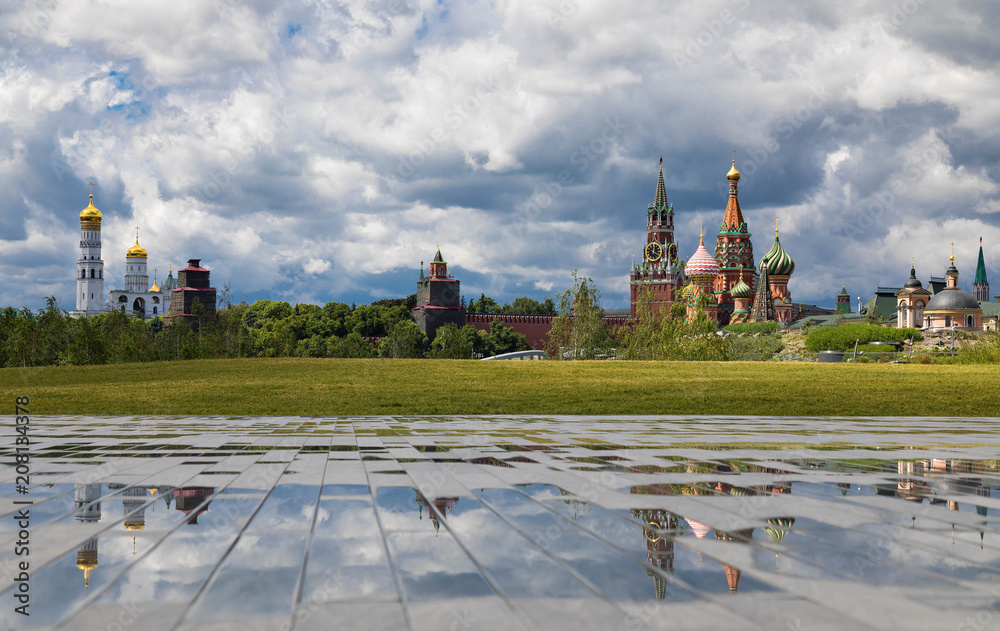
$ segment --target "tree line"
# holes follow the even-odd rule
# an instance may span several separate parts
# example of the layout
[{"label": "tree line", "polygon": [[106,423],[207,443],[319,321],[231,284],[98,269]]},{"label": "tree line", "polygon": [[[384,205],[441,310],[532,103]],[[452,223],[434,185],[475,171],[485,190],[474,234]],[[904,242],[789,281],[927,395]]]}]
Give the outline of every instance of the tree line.
[{"label": "tree line", "polygon": [[360,358],[385,357],[418,357],[467,358],[530,349],[524,337],[499,322],[492,322],[489,332],[452,325],[440,328],[434,340],[429,340],[410,317],[415,296],[401,299],[390,299],[359,306],[334,301],[325,305],[301,304],[293,305],[283,301],[259,300],[251,304],[223,304],[214,317],[205,317],[196,332],[185,318],[173,318],[169,326],[161,316],[145,321],[120,310],[84,318],[73,318],[57,306],[54,296],[46,299],[46,307],[33,312],[8,307],[0,310],[0,368],[57,365],[84,365],[210,358],[277,357],[337,357]]}]

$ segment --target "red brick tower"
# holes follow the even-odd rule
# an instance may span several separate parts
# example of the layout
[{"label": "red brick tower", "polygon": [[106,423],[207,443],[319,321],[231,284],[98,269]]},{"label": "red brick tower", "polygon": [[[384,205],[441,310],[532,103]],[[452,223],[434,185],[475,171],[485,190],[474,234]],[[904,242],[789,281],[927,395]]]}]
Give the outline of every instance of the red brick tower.
[{"label": "red brick tower", "polygon": [[460,328],[465,325],[465,311],[460,302],[460,281],[449,276],[446,265],[439,248],[430,266],[430,276],[424,277],[422,272],[417,284],[416,307],[412,310],[413,317],[420,328],[427,336],[432,342],[439,327],[451,322]]},{"label": "red brick tower", "polygon": [[647,209],[647,237],[643,252],[642,264],[637,265],[633,264],[630,274],[630,295],[631,315],[635,317],[640,288],[649,287],[653,293],[654,308],[662,305],[668,308],[675,298],[676,293],[683,281],[683,269],[678,263],[678,252],[674,237],[674,212],[666,197],[661,156],[659,173],[654,201]]},{"label": "red brick tower", "polygon": [[181,317],[187,320],[195,330],[200,328],[201,320],[206,317],[214,317],[216,313],[216,289],[210,286],[210,270],[200,267],[200,259],[189,259],[187,267],[179,271],[177,279],[177,287],[172,290],[170,313],[166,316],[168,322],[173,318]]},{"label": "red brick tower", "polygon": [[[729,196],[726,211],[718,233],[715,254],[720,270],[715,279],[714,288],[718,304],[720,324],[728,324],[735,307],[730,290],[739,282],[742,269],[756,269],[752,245],[747,224],[743,216],[738,197],[738,182],[741,176],[735,165],[733,158],[732,167],[726,176],[729,181]],[[746,281],[753,291],[756,286],[756,280],[752,274]]]}]

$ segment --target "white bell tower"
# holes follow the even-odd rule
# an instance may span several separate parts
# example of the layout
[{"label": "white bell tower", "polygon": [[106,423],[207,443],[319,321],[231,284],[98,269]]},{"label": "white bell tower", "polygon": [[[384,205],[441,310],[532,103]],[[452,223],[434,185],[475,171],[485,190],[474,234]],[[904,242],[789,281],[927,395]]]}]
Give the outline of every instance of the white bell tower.
[{"label": "white bell tower", "polygon": [[84,317],[104,312],[103,269],[103,261],[101,255],[101,212],[93,205],[93,183],[89,183],[91,188],[89,205],[80,212],[81,231],[80,256],[77,263],[76,276],[77,283],[76,310],[69,314],[74,317]]}]

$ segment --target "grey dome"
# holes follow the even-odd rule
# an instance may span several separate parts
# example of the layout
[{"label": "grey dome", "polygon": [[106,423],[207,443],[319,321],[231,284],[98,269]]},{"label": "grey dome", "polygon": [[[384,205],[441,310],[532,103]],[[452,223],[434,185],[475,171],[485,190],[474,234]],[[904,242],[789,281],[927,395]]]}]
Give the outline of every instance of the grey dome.
[{"label": "grey dome", "polygon": [[916,278],[915,273],[915,269],[911,267],[911,273],[909,278],[904,285],[904,289],[922,289],[922,283]]},{"label": "grey dome", "polygon": [[969,309],[981,309],[979,302],[970,294],[957,288],[945,288],[933,296],[925,307],[927,311],[936,310]]}]

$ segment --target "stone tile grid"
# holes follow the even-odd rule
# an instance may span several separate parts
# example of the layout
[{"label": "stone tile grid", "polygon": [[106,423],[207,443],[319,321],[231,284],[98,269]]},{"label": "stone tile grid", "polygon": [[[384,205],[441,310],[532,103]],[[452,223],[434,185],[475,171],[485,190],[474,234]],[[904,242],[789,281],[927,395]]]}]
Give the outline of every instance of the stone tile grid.
[{"label": "stone tile grid", "polygon": [[[229,497],[259,499],[225,531],[229,547],[213,566],[195,578],[196,596],[171,608],[169,629],[208,624],[245,628],[294,619],[300,628],[312,628],[318,611],[384,611],[377,619],[392,627],[535,628],[549,615],[600,628],[661,628],[665,618],[700,620],[713,629],[728,620],[742,628],[769,627],[804,620],[817,628],[880,628],[909,607],[911,628],[937,628],[941,621],[991,611],[997,604],[998,529],[990,514],[1000,503],[986,494],[997,485],[997,437],[991,419],[880,419],[496,417],[330,419],[282,418],[37,417],[32,424],[34,475],[51,478],[35,484],[28,498],[43,484],[82,484],[94,479],[138,487],[168,478],[167,493],[204,485],[213,487],[190,512],[226,506],[227,489],[249,490]],[[374,501],[378,544],[390,569],[396,595],[314,601],[302,598],[320,503],[327,497]],[[291,536],[303,552],[271,574],[292,581],[284,611],[244,615],[237,609],[209,622],[195,614],[215,610],[209,600],[244,579],[236,567],[254,567],[256,557],[238,542],[263,535],[269,542]],[[513,567],[484,545],[485,535],[464,524],[486,519],[505,532],[504,546],[545,562],[550,574],[585,586],[593,598],[525,598],[519,580],[530,583],[530,569]],[[137,537],[150,544],[52,624],[69,629],[125,610],[100,599],[161,545],[187,538],[191,524],[181,519],[167,530],[140,531]],[[56,522],[98,502],[119,502],[125,488],[105,489],[100,497],[33,526],[32,537],[45,542],[39,574],[74,552],[83,539],[110,540],[129,520],[158,502],[148,498],[78,537],[45,538]],[[657,550],[622,538],[622,527],[634,529],[639,542],[670,541],[670,555],[714,564],[717,579],[743,575],[744,592],[734,594],[705,584],[702,570],[667,570],[653,563]],[[386,528],[378,489],[406,489],[427,512],[427,522]],[[11,426],[0,426],[0,509],[9,516],[14,501]],[[425,567],[441,565],[434,571],[446,577],[457,566],[471,567],[461,581],[480,576],[488,592],[470,597],[445,587],[434,588]],[[609,580],[606,574],[635,570],[679,602],[660,601],[620,588],[632,579]],[[299,530],[253,529],[257,515],[279,516],[285,507],[298,512]],[[450,565],[436,555],[428,526],[432,513],[439,549],[446,535],[457,551]],[[477,489],[509,491],[524,499],[503,507],[477,495]],[[543,515],[559,524],[554,537],[531,528],[531,520]],[[654,508],[673,515],[679,527],[643,522]],[[925,604],[927,592],[966,605],[932,609]],[[589,560],[560,543],[576,538],[597,558]],[[856,560],[852,569],[816,551],[833,551]],[[763,567],[762,555],[780,556],[785,571]],[[10,565],[10,538],[1,538],[0,559]],[[780,518],[775,509],[798,518],[792,525],[768,522]],[[137,606],[159,611],[164,603],[148,597]],[[38,503],[66,501],[68,488]],[[906,531],[907,514],[919,516],[920,526]],[[841,498],[829,492],[839,484],[850,487]],[[920,471],[901,469],[900,461],[920,464]],[[599,559],[609,564],[607,572],[591,566]],[[420,554],[410,565],[401,550]],[[842,607],[848,593],[855,597],[855,606]],[[767,602],[783,603],[781,617]],[[270,497],[278,511],[263,508]]]}]

